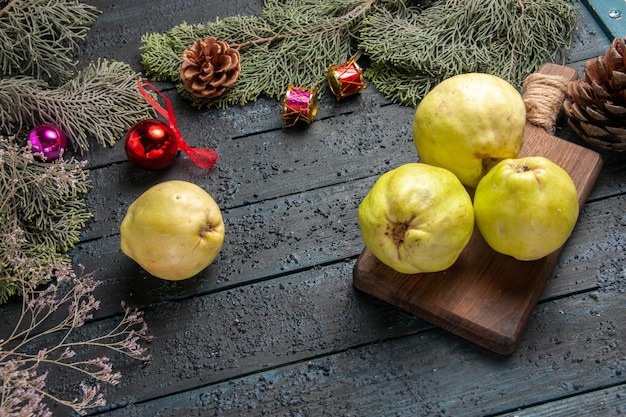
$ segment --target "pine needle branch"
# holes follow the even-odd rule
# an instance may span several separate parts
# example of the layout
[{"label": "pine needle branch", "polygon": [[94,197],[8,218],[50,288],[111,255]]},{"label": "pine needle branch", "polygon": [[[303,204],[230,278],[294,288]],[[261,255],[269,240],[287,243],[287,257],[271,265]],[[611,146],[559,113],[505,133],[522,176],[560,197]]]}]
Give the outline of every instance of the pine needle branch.
[{"label": "pine needle branch", "polygon": [[19,0],[11,0],[1,9],[0,10],[0,17],[1,17],[7,14],[15,5],[19,3]]},{"label": "pine needle branch", "polygon": [[57,126],[65,132],[74,150],[82,153],[89,149],[89,138],[93,138],[102,145],[113,145],[133,123],[144,118],[153,117],[154,112],[136,89],[136,80],[140,75],[136,73],[126,64],[119,62],[109,62],[105,60],[90,65],[69,81],[57,88],[49,88],[45,82],[29,77],[13,77],[0,80],[0,134],[18,134],[40,124],[49,123]]},{"label": "pine needle branch", "polygon": [[[281,98],[289,84],[308,88],[318,87],[321,96],[326,88],[326,70],[331,65],[346,61],[357,53],[354,42],[355,37],[364,18],[379,0],[326,0],[322,2],[315,0],[266,1],[262,14],[257,17],[234,16],[201,25],[181,24],[165,34],[145,35],[142,40],[142,62],[147,74],[158,80],[176,82],[179,93],[191,101],[194,107],[214,107],[223,108],[235,104],[241,105],[255,100],[261,95],[277,98]],[[240,50],[242,71],[236,84],[223,95],[215,99],[199,99],[188,93],[180,83],[179,72],[182,52],[196,40],[208,36],[213,36]]]},{"label": "pine needle branch", "polygon": [[[558,59],[561,53],[568,50],[576,20],[576,9],[565,0],[426,0],[415,2],[404,0],[282,0],[267,0],[259,17],[234,16],[197,26],[182,24],[163,34],[143,35],[142,62],[147,74],[157,80],[177,83],[177,91],[195,106],[221,107],[253,101],[262,94],[272,97],[281,97],[289,84],[305,87],[318,87],[322,95],[326,86],[326,68],[344,62],[352,56],[365,56],[370,60],[365,76],[384,94],[394,102],[414,106],[435,85],[446,78],[463,72],[478,71],[497,75],[519,86],[525,77],[547,61]],[[207,36],[213,36],[240,50],[242,68],[239,80],[221,97],[209,100],[195,98],[180,84],[179,73],[182,52],[196,40]]]},{"label": "pine needle branch", "polygon": [[74,58],[79,48],[78,42],[84,39],[90,26],[95,20],[99,12],[95,7],[68,0],[11,0],[0,11],[0,73],[5,76],[28,75],[38,79],[43,79],[53,85],[63,82],[72,76],[76,63]]},{"label": "pine needle branch", "polygon": [[558,59],[558,53],[568,50],[576,20],[576,10],[566,2],[559,0],[468,0],[461,3],[455,0],[434,1],[431,6],[420,9],[411,6],[405,14],[395,14],[381,9],[366,20],[359,45],[364,54],[370,58],[371,64],[365,74],[380,91],[397,103],[415,106],[432,87],[446,78],[463,72],[485,72],[500,76],[519,88],[525,77],[547,61]]},{"label": "pine needle branch", "polygon": [[3,197],[0,206],[0,303],[4,302],[10,295],[21,288],[16,283],[27,282],[34,287],[51,279],[60,267],[69,268],[71,264],[67,253],[78,241],[80,232],[92,215],[87,212],[84,197],[89,188],[88,173],[84,168],[85,162],[58,160],[52,163],[42,163],[35,161],[31,148],[18,145],[15,138],[0,136],[0,192]]}]

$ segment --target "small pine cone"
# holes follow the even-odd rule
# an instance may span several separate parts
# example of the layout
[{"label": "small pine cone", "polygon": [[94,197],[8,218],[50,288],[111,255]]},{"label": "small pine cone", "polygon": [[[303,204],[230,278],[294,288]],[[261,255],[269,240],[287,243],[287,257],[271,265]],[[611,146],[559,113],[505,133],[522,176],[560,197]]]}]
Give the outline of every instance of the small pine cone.
[{"label": "small pine cone", "polygon": [[186,89],[196,97],[213,98],[220,96],[224,91],[235,83],[241,70],[240,63],[240,56],[238,50],[232,48],[225,42],[209,36],[204,39],[197,39],[193,45],[185,50],[182,55],[182,63],[180,69],[180,76]]},{"label": "small pine cone", "polygon": [[618,152],[626,152],[626,46],[624,39],[616,38],[603,56],[587,61],[584,70],[585,80],[580,80],[569,83],[568,88],[568,97],[564,103],[564,109],[568,117],[568,124],[586,141],[593,146],[601,149]]}]

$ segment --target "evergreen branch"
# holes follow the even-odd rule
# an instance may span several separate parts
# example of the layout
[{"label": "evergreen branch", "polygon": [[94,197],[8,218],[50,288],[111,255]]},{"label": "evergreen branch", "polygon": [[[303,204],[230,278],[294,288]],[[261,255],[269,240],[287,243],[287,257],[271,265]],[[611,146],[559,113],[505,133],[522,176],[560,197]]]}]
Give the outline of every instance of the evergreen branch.
[{"label": "evergreen branch", "polygon": [[237,43],[230,45],[233,48],[240,50],[254,45],[269,44],[281,41],[289,37],[305,36],[322,30],[323,31],[327,25],[333,25],[336,27],[340,27],[348,23],[353,19],[360,16],[372,6],[378,2],[378,0],[367,0],[349,12],[332,20],[331,22],[323,22],[324,24],[320,26],[307,27],[305,30],[297,32],[280,33],[273,36],[256,39],[241,43]]},{"label": "evergreen branch", "polygon": [[0,136],[0,192],[3,197],[0,207],[0,297],[0,304],[21,287],[17,283],[30,283],[32,288],[51,279],[59,268],[68,268],[72,265],[66,253],[78,242],[80,232],[92,215],[87,211],[83,197],[88,190],[88,173],[84,170],[85,162],[59,160],[52,163],[40,163],[35,161],[32,152],[28,146],[22,147],[15,142],[15,138]]},{"label": "evergreen branch", "polygon": [[73,1],[61,0],[12,0],[0,12],[0,73],[5,76],[29,75],[55,85],[66,80],[72,76],[76,64],[73,58],[79,50],[78,41],[83,40],[88,32],[88,27],[94,22],[99,11],[94,7]]},{"label": "evergreen branch", "polygon": [[[413,106],[434,86],[446,78],[463,72],[485,72],[497,75],[519,87],[525,77],[546,61],[558,59],[561,52],[568,50],[576,20],[576,9],[565,0],[425,0],[418,2],[403,0],[281,0],[267,0],[260,17],[231,17],[202,25],[191,26],[183,23],[164,34],[144,35],[142,61],[147,74],[161,81],[175,81],[179,93],[197,107],[223,107],[255,100],[260,94],[281,97],[289,84],[320,88],[320,96],[325,90],[326,69],[331,65],[341,63],[353,56],[366,55],[371,65],[364,74],[378,89],[395,102]],[[242,68],[239,80],[221,97],[209,100],[195,98],[178,82],[182,51],[196,40],[207,36],[213,36],[240,50]]]},{"label": "evergreen branch", "polygon": [[102,61],[95,64],[91,64],[72,79],[60,87],[48,89],[45,82],[29,77],[15,77],[0,80],[0,134],[9,134],[23,132],[37,125],[47,123],[55,125],[65,132],[71,145],[75,151],[83,152],[89,149],[89,138],[93,137],[99,144],[112,146],[136,121],[153,116],[154,112],[137,91],[136,81],[139,76],[126,63]]},{"label": "evergreen branch", "polygon": [[[142,62],[147,74],[159,80],[167,80],[178,83],[177,90],[196,107],[214,107],[223,108],[233,104],[243,104],[255,100],[262,94],[276,98],[282,97],[289,84],[303,87],[318,88],[321,96],[326,88],[326,70],[331,65],[344,62],[358,53],[353,42],[364,18],[380,0],[305,0],[266,1],[262,14],[257,17],[233,16],[207,24],[194,26],[182,24],[163,34],[145,35],[142,40]],[[179,71],[182,52],[196,40],[210,35],[226,42],[240,50],[242,67],[237,83],[217,99],[201,99],[193,96],[180,84]],[[386,3],[397,5],[401,0],[387,0]]]},{"label": "evergreen branch", "polygon": [[446,78],[460,73],[473,72],[491,73],[505,79],[518,87],[527,76],[548,60],[555,60],[559,52],[568,49],[576,19],[576,9],[562,0],[470,0],[460,3],[455,0],[443,0],[422,9],[411,7],[403,14],[394,14],[384,9],[365,20],[359,46],[366,55],[370,57],[371,67],[366,70],[365,75],[378,89],[395,102],[407,105],[415,106],[432,87]]},{"label": "evergreen branch", "polygon": [[[170,36],[163,34],[156,33],[152,34],[143,35],[141,39],[142,45],[140,49],[144,51],[142,55],[142,63],[147,74],[151,75],[156,81],[172,81],[179,77],[178,73],[181,62],[181,55],[176,52],[180,49],[174,45]],[[193,30],[192,26],[182,23],[179,28],[189,28],[189,30]]]},{"label": "evergreen branch", "polygon": [[7,14],[20,0],[11,0],[1,9],[0,10],[0,18]]}]

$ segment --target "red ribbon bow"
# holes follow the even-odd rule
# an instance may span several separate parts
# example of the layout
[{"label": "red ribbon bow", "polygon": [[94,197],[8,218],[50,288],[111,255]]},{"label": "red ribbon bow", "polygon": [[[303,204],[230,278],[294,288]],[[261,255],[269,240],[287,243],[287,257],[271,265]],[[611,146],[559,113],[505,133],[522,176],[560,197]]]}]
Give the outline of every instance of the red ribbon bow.
[{"label": "red ribbon bow", "polygon": [[[218,158],[218,154],[214,149],[208,148],[196,148],[189,146],[182,136],[177,127],[174,112],[171,103],[168,98],[148,81],[140,78],[137,82],[139,92],[153,108],[167,120],[170,128],[175,135],[178,147],[181,150],[191,159],[194,164],[201,168],[208,169],[214,165]],[[160,105],[148,92],[145,88],[143,84],[145,84],[163,98],[167,106],[167,110]]]}]

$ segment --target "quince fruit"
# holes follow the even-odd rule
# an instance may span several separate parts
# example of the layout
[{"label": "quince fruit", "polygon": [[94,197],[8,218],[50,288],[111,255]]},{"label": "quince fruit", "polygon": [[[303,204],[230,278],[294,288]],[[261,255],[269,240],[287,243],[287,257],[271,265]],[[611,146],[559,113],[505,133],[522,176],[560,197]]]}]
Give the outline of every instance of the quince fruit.
[{"label": "quince fruit", "polygon": [[365,245],[381,262],[401,273],[410,274],[443,271],[452,265],[469,242],[474,226],[474,216],[472,202],[467,191],[455,175],[445,169],[421,163],[409,163],[387,172],[380,176],[361,203],[358,210],[358,218]]},{"label": "quince fruit", "polygon": [[476,188],[474,198],[474,208],[477,227],[488,244],[496,251],[513,257],[520,260],[536,260],[548,255],[562,246],[571,234],[579,214],[578,194],[574,183],[569,174],[557,164],[546,158],[537,156],[503,160],[485,175]]},{"label": "quince fruit", "polygon": [[465,186],[475,187],[487,171],[500,160],[510,158],[517,158],[523,143],[523,136],[526,120],[526,111],[522,96],[510,83],[496,76],[482,73],[470,73],[453,76],[443,81],[436,86],[425,96],[416,109],[413,126],[413,137],[421,162],[445,168],[453,172]]},{"label": "quince fruit", "polygon": [[173,180],[157,184],[146,191],[130,205],[120,227],[122,251],[152,275],[167,280],[181,280],[194,276],[211,264],[220,252],[225,234],[225,230],[221,212],[213,198],[199,186],[190,182]]}]

